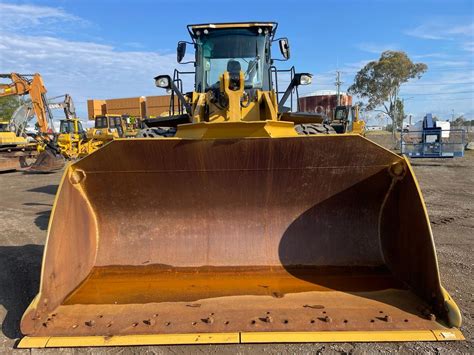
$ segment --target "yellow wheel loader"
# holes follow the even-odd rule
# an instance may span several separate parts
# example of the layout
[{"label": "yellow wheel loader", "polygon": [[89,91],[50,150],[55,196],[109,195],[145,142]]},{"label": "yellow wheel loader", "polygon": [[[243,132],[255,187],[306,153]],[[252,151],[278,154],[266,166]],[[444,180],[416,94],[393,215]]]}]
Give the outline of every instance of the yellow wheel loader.
[{"label": "yellow wheel loader", "polygon": [[[460,311],[441,284],[433,237],[423,197],[408,160],[354,133],[334,134],[297,134],[296,126],[303,124],[320,124],[320,116],[285,112],[284,103],[297,86],[311,82],[310,74],[295,74],[282,98],[274,88],[271,44],[277,40],[284,58],[289,58],[288,39],[275,40],[276,22],[188,25],[195,52],[195,90],[185,95],[178,89],[178,81],[166,75],[156,76],[156,85],[174,92],[183,107],[180,111],[154,122],[158,138],[117,139],[65,169],[50,220],[38,294],[21,319],[22,347],[105,346],[152,344],[373,341],[411,341],[462,340]],[[186,43],[178,43],[178,62],[184,58]],[[174,136],[159,135],[173,128]]]}]

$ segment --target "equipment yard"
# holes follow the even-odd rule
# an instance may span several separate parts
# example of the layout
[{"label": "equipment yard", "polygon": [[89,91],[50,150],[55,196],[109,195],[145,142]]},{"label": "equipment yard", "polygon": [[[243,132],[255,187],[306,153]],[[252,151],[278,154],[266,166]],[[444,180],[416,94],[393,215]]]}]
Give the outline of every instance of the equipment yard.
[{"label": "equipment yard", "polygon": [[[197,352],[216,353],[240,353],[261,352],[274,353],[357,352],[391,352],[474,353],[474,347],[472,343],[474,303],[473,271],[474,259],[474,151],[466,151],[464,158],[448,159],[415,159],[411,161],[422,190],[427,207],[434,236],[441,276],[445,288],[456,301],[462,313],[463,321],[461,330],[467,341],[441,342],[370,343],[311,343],[277,344],[201,345],[170,345],[121,348],[98,348],[62,349],[63,353],[104,353],[118,351],[125,353],[193,353]],[[2,197],[0,203],[0,217],[2,221],[2,232],[0,236],[0,309],[1,331],[0,353],[10,353],[22,336],[20,330],[20,319],[34,296],[38,293],[42,258],[49,218],[62,172],[41,175],[18,172],[0,173],[0,183],[2,187]],[[56,349],[17,349],[14,353],[54,353]],[[388,146],[389,135],[369,135],[373,140]]]}]

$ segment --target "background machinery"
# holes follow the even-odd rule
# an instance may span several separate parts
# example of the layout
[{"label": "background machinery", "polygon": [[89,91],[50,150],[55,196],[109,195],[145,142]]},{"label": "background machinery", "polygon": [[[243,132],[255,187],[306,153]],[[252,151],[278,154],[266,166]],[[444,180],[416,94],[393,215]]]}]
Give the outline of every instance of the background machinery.
[{"label": "background machinery", "polygon": [[466,132],[462,129],[451,129],[449,121],[444,121],[436,120],[431,113],[427,113],[422,121],[401,131],[401,153],[413,158],[451,158],[464,156],[464,150],[466,139]]},{"label": "background machinery", "polygon": [[[22,318],[21,329],[25,335],[18,347],[135,345],[139,344],[210,343],[460,340],[461,312],[441,284],[432,234],[424,201],[408,160],[367,140],[359,134],[297,134],[299,124],[323,124],[319,115],[283,112],[285,102],[298,85],[309,84],[311,75],[297,72],[279,100],[273,86],[271,44],[277,40],[284,60],[289,58],[288,39],[275,40],[276,22],[189,25],[188,29],[195,52],[195,90],[187,95],[179,90],[179,78],[162,75],[155,77],[156,86],[173,91],[183,108],[165,118],[149,121],[158,138],[117,139],[65,169],[53,209],[43,261],[40,290]],[[178,63],[184,58],[186,42],[178,43]]]},{"label": "background machinery", "polygon": [[[10,128],[14,133],[17,138],[25,141],[24,132],[27,123],[34,113],[36,117],[39,131],[36,137],[37,142],[45,149],[28,169],[32,171],[43,172],[60,169],[64,164],[63,160],[59,154],[59,150],[54,141],[54,134],[53,117],[49,108],[46,96],[47,91],[40,74],[25,74],[11,73],[9,74],[0,74],[0,79],[10,79],[10,84],[0,84],[0,97],[15,95],[22,96],[29,95],[30,101],[28,105],[21,107],[15,112]],[[3,170],[7,170],[25,167],[25,159],[31,157],[33,153],[30,144],[29,149],[25,149],[22,143],[13,148],[9,148],[22,151],[11,154],[0,154],[0,166],[7,167]]]},{"label": "background machinery", "polygon": [[[49,107],[52,108],[63,109],[66,118],[60,120],[60,128],[57,137],[57,144],[63,156],[68,159],[76,159],[87,155],[96,150],[102,144],[93,141],[87,137],[86,131],[83,128],[81,121],[76,117],[75,108],[72,98],[67,94],[59,97],[64,99],[60,102],[53,102],[49,101]],[[57,99],[57,97],[52,99]]]}]

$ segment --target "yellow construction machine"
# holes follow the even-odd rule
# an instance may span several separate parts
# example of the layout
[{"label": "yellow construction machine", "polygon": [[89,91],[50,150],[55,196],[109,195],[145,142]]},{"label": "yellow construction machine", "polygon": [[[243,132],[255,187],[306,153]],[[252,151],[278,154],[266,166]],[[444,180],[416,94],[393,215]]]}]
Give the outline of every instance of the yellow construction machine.
[{"label": "yellow construction machine", "polygon": [[336,106],[331,124],[335,131],[335,133],[345,133],[349,132],[356,133],[363,135],[365,134],[365,122],[359,118],[359,106],[352,106],[348,105],[346,106]]},{"label": "yellow construction machine", "polygon": [[62,155],[67,159],[76,159],[85,156],[98,149],[102,144],[102,142],[95,142],[88,138],[80,120],[76,116],[74,103],[70,95],[67,94],[60,96],[63,97],[63,101],[58,103],[53,102],[49,102],[49,108],[62,108],[65,114],[65,119],[60,120],[60,128],[56,140],[58,146]]},{"label": "yellow construction machine", "polygon": [[[302,124],[320,124],[318,116],[288,112],[283,106],[297,86],[310,83],[311,75],[296,72],[282,97],[274,88],[272,43],[278,41],[283,58],[289,58],[288,39],[275,40],[276,22],[189,25],[188,29],[195,49],[195,90],[184,95],[178,87],[179,79],[164,75],[156,76],[156,85],[174,92],[182,105],[178,112],[154,122],[157,138],[117,139],[67,168],[58,190],[49,225],[39,292],[20,321],[24,336],[18,347],[106,346],[152,344],[372,341],[441,341],[462,339],[460,310],[441,284],[433,237],[423,196],[408,160],[354,133],[332,134],[298,134],[295,128]],[[178,62],[184,58],[186,43],[178,43]]]},{"label": "yellow construction machine", "polygon": [[125,119],[120,115],[106,114],[108,115],[95,116],[95,122],[94,127],[89,129],[87,133],[88,138],[97,140],[105,143],[115,139],[122,138],[126,135],[127,127]]},{"label": "yellow construction machine", "polygon": [[[42,151],[28,169],[33,172],[48,172],[60,169],[64,166],[64,161],[61,156],[60,151],[55,142],[53,121],[53,117],[49,108],[46,96],[47,91],[42,78],[40,74],[26,74],[11,73],[7,74],[0,74],[0,78],[11,80],[8,84],[0,83],[0,97],[15,95],[23,96],[29,94],[32,114],[36,116],[39,132],[36,137],[39,146],[43,147]],[[0,170],[7,170],[21,168],[25,168],[25,159],[32,157],[32,149],[25,149],[22,143],[16,146],[22,152],[2,152],[0,149]],[[23,138],[20,142],[27,141],[23,136],[25,126],[13,133],[18,139]],[[30,114],[27,112],[25,122],[29,120]]]}]

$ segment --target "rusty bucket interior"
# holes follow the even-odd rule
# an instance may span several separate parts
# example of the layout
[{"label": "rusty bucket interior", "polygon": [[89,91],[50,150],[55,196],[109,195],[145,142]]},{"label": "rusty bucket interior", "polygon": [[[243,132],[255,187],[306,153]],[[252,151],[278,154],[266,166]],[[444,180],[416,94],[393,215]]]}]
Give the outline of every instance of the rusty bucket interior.
[{"label": "rusty bucket interior", "polygon": [[442,329],[451,325],[446,309],[428,217],[414,175],[405,159],[359,136],[331,136],[288,138],[263,138],[207,140],[157,139],[117,140],[67,168],[57,196],[50,223],[41,279],[40,293],[22,318],[22,333],[32,336],[63,336],[287,331],[291,332],[347,330],[365,331]]}]

